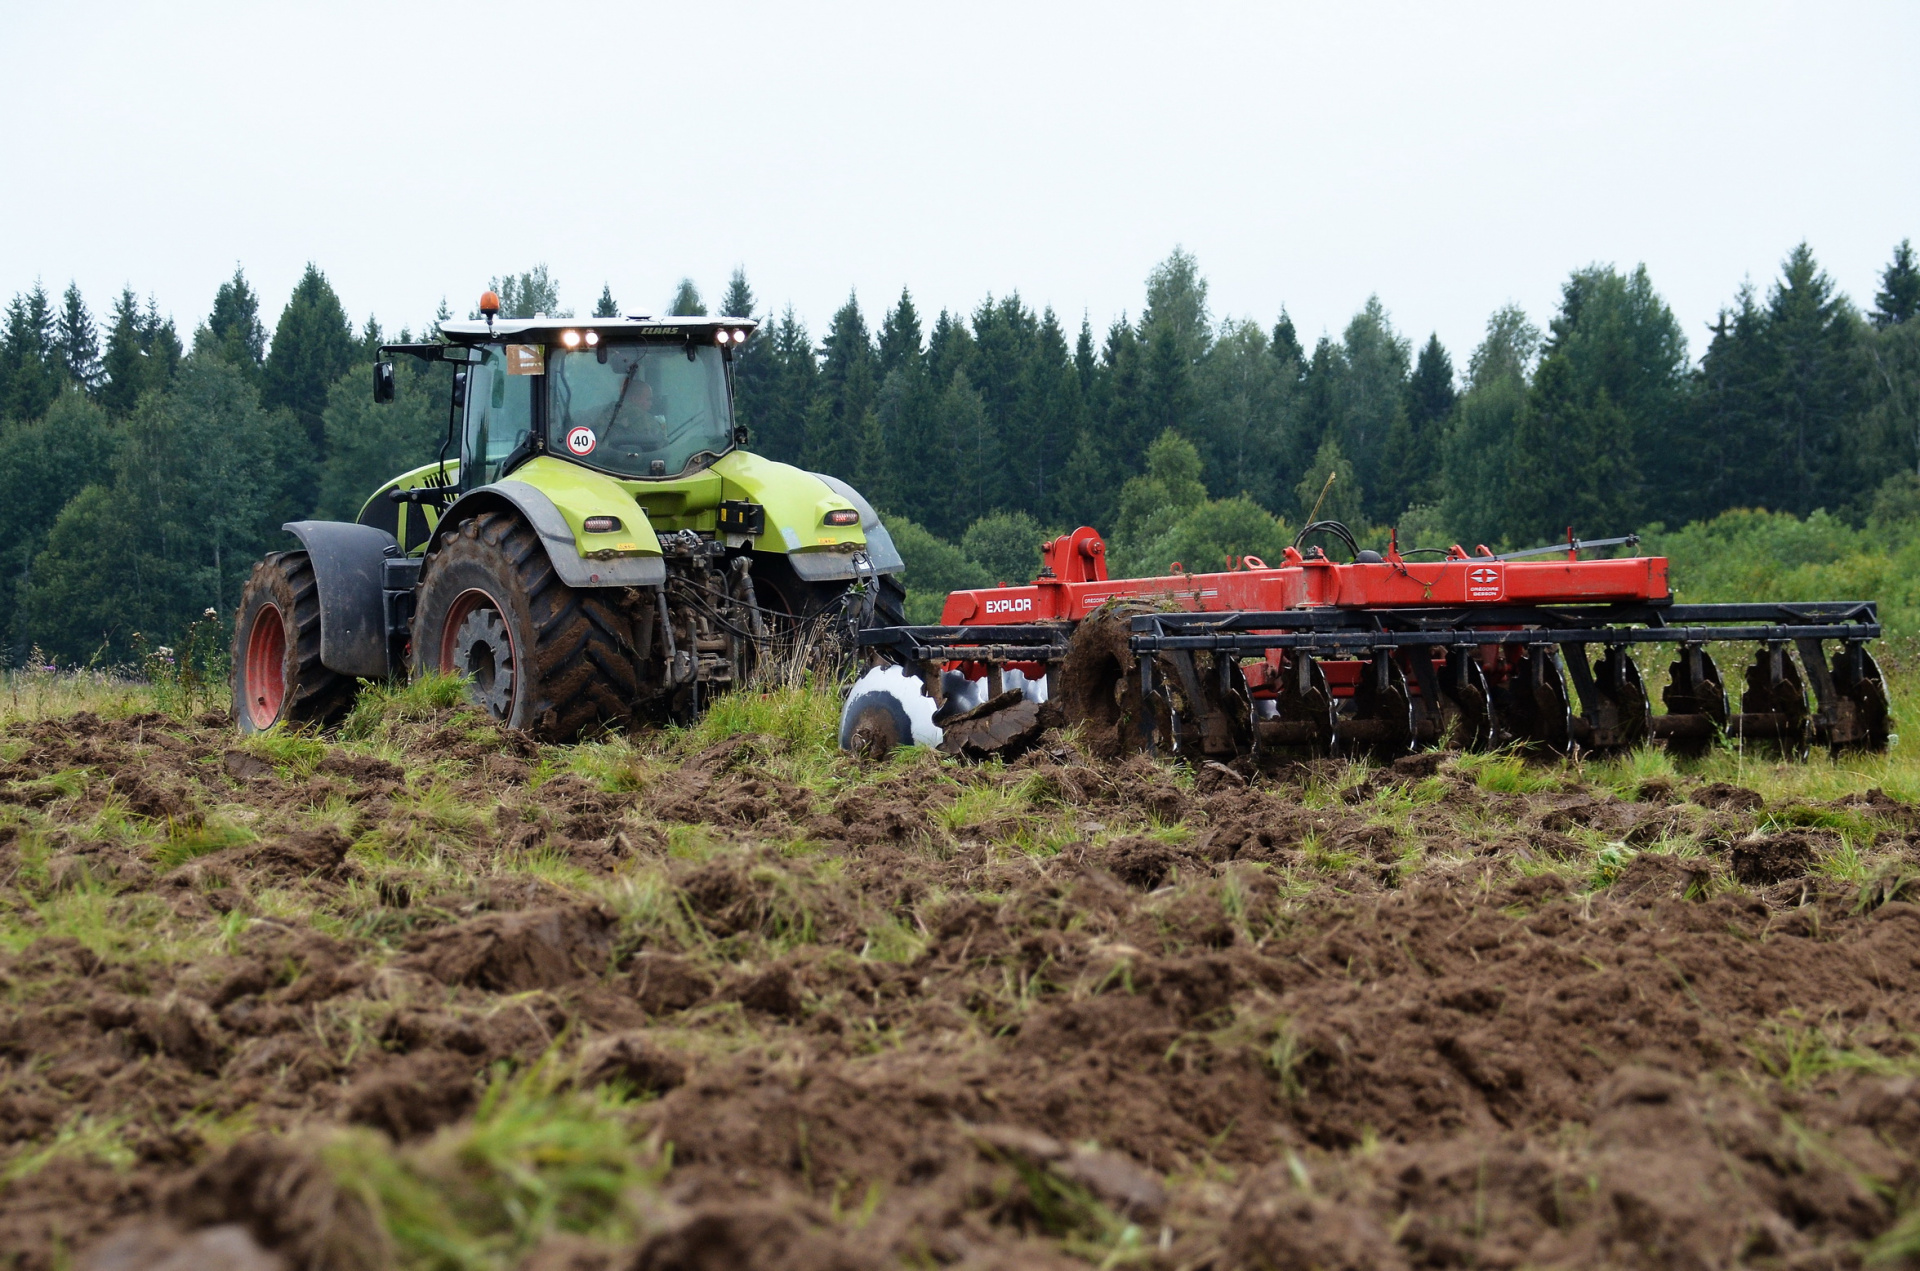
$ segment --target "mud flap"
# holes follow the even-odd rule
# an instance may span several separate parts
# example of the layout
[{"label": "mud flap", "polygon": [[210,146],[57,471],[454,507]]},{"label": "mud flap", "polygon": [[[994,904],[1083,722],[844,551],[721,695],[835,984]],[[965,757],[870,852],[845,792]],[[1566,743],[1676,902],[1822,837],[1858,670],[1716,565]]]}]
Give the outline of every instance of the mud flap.
[{"label": "mud flap", "polygon": [[323,666],[339,675],[381,680],[391,674],[384,588],[384,562],[401,551],[395,537],[384,530],[353,523],[325,521],[286,522],[282,528],[296,536],[306,550],[314,572],[320,607],[320,659]]}]

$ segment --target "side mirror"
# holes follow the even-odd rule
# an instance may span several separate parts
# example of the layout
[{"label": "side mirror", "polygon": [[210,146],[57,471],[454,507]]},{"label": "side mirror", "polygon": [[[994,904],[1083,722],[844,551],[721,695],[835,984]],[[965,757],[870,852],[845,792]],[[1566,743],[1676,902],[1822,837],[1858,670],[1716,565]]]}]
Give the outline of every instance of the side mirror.
[{"label": "side mirror", "polygon": [[469,371],[462,369],[454,373],[452,388],[452,403],[455,409],[464,409],[466,402],[466,395]]},{"label": "side mirror", "polygon": [[384,360],[374,363],[374,399],[376,403],[389,403],[396,399],[395,363]]},{"label": "side mirror", "polygon": [[737,425],[733,430],[732,437],[733,443],[738,446],[748,445],[749,435],[747,427],[743,425]]}]

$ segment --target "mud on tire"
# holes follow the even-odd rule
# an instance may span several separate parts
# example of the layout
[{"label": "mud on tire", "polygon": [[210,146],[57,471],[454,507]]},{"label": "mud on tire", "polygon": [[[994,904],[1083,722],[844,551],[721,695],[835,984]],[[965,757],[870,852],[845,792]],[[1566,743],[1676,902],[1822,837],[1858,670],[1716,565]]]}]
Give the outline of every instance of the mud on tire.
[{"label": "mud on tire", "polygon": [[241,595],[232,650],[233,716],[242,733],[256,733],[279,723],[331,724],[349,709],[357,691],[357,681],[327,669],[320,661],[320,605],[316,579],[306,551],[271,553],[256,565]]},{"label": "mud on tire", "polygon": [[412,656],[415,673],[445,671],[471,677],[473,699],[499,721],[550,740],[571,740],[595,725],[623,723],[630,715],[640,688],[630,622],[615,593],[574,589],[561,582],[535,532],[515,515],[486,510],[441,533],[424,566],[412,636]]}]

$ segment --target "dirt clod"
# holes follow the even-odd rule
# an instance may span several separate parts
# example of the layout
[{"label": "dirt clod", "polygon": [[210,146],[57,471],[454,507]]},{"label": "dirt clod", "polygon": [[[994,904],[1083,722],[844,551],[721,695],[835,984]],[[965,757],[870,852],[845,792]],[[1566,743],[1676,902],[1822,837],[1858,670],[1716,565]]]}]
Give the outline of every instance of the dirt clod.
[{"label": "dirt clod", "polygon": [[557,986],[603,972],[611,951],[613,914],[598,906],[563,906],[505,914],[490,914],[417,938],[405,964],[447,984],[469,985],[494,992],[515,992]]}]

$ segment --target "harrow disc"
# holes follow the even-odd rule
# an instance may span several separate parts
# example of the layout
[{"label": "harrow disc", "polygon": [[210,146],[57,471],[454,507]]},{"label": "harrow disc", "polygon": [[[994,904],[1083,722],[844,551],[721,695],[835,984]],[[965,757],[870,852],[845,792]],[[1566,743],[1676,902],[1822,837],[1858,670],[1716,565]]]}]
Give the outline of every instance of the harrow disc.
[{"label": "harrow disc", "polygon": [[1829,744],[1836,753],[1851,749],[1883,751],[1889,746],[1891,731],[1888,698],[1883,675],[1871,653],[1861,644],[1854,641],[1835,651],[1830,671],[1838,696],[1838,712],[1841,718],[1828,736]]},{"label": "harrow disc", "polygon": [[1409,753],[1415,741],[1413,700],[1404,674],[1395,658],[1383,651],[1365,665],[1348,710],[1336,718],[1336,742],[1342,753],[1355,754],[1365,753],[1387,760]]},{"label": "harrow disc", "polygon": [[1500,726],[1494,733],[1495,745],[1522,744],[1564,754],[1572,747],[1571,711],[1557,646],[1542,644],[1526,646],[1522,655],[1509,665],[1504,680],[1492,686],[1493,716]]},{"label": "harrow disc", "polygon": [[1276,691],[1270,700],[1272,714],[1262,713],[1254,723],[1261,752],[1300,751],[1313,758],[1324,757],[1332,752],[1335,735],[1334,697],[1326,677],[1317,660],[1304,651],[1294,650],[1284,656],[1278,676],[1268,681]]},{"label": "harrow disc", "polygon": [[1682,644],[1669,671],[1669,681],[1661,695],[1667,713],[1654,719],[1654,734],[1663,740],[1668,750],[1676,755],[1697,757],[1709,752],[1729,725],[1729,710],[1725,688],[1714,660],[1702,644]]},{"label": "harrow disc", "polygon": [[1746,672],[1741,714],[1733,718],[1730,732],[1744,742],[1756,743],[1791,756],[1805,756],[1810,746],[1812,730],[1805,686],[1792,654],[1781,642],[1761,646]]},{"label": "harrow disc", "polygon": [[1651,704],[1637,666],[1624,645],[1608,646],[1601,658],[1588,666],[1585,647],[1572,650],[1569,665],[1581,699],[1582,713],[1571,720],[1573,738],[1585,748],[1600,752],[1624,750],[1646,743],[1651,733]]}]

